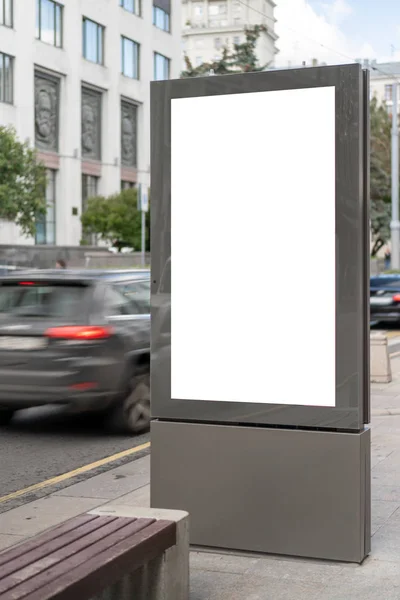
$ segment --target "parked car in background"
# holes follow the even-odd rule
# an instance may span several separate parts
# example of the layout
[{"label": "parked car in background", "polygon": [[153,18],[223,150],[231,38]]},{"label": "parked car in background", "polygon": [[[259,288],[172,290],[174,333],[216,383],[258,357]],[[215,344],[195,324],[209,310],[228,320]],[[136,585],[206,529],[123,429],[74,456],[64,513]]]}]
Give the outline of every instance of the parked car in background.
[{"label": "parked car in background", "polygon": [[376,276],[370,278],[370,320],[374,323],[400,323],[400,275],[393,274]]},{"label": "parked car in background", "polygon": [[133,434],[148,429],[150,418],[150,272],[145,270],[128,272],[51,270],[24,272],[22,277],[15,274],[0,278],[0,423],[7,424],[18,409],[49,404],[67,405],[71,412],[94,412],[109,417],[111,422]]}]

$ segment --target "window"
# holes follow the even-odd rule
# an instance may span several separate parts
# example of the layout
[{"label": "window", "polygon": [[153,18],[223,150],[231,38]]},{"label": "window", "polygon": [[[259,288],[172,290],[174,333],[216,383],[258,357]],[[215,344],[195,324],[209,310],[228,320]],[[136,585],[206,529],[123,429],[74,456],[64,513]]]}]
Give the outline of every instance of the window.
[{"label": "window", "polygon": [[[96,197],[98,194],[98,185],[99,177],[83,174],[82,177],[82,214],[86,210],[89,198]],[[97,245],[97,236],[94,234],[89,234],[84,231],[82,236],[82,240],[84,244]]]},{"label": "window", "polygon": [[135,183],[130,181],[126,181],[122,180],[121,183],[121,191],[128,189],[132,189],[136,187],[136,185]]},{"label": "window", "polygon": [[100,64],[104,64],[104,27],[86,18],[83,18],[83,54],[84,58],[92,62]]},{"label": "window", "polygon": [[198,57],[196,57],[195,62],[196,66],[200,66],[201,65],[203,61],[202,62],[202,57],[200,56]]},{"label": "window", "polygon": [[120,0],[120,6],[126,10],[138,16],[142,15],[141,14],[141,0]]},{"label": "window", "polygon": [[128,299],[132,306],[134,314],[150,314],[150,281],[136,281],[120,284],[115,286],[124,297]]},{"label": "window", "polygon": [[121,70],[122,74],[128,77],[135,79],[139,79],[139,52],[140,48],[138,44],[132,40],[121,36]]},{"label": "window", "polygon": [[216,49],[220,49],[222,45],[222,43],[221,38],[215,38],[214,41],[214,45]]},{"label": "window", "polygon": [[160,29],[170,33],[170,15],[165,11],[157,6],[153,6],[153,25]]},{"label": "window", "polygon": [[106,310],[109,313],[108,316],[112,317],[124,315],[129,315],[134,314],[134,308],[128,296],[124,295],[119,287],[115,286],[106,288],[105,297]]},{"label": "window", "polygon": [[44,42],[60,48],[62,47],[62,6],[52,0],[37,0],[36,29],[36,37],[40,40]]},{"label": "window", "polygon": [[47,245],[55,245],[56,241],[56,171],[48,168],[47,173],[46,196],[46,214],[37,219],[36,226],[36,233],[35,240],[36,244]]},{"label": "window", "polygon": [[0,25],[12,28],[13,24],[13,0],[0,0]]},{"label": "window", "polygon": [[385,100],[386,101],[392,101],[392,84],[387,84],[386,83],[384,92]]},{"label": "window", "polygon": [[199,3],[200,4],[196,5],[195,4],[194,11],[195,16],[202,16],[203,14],[203,5]]},{"label": "window", "polygon": [[240,36],[235,36],[233,39],[233,44],[235,45],[239,45],[240,43]]},{"label": "window", "polygon": [[159,81],[169,79],[170,71],[170,60],[164,56],[158,53],[154,53],[154,80]]},{"label": "window", "polygon": [[214,16],[218,15],[220,11],[219,8],[220,8],[219,5],[215,4],[211,4],[210,6],[209,4],[209,15]]},{"label": "window", "polygon": [[12,104],[13,100],[13,58],[6,54],[0,53],[0,102]]},{"label": "window", "polygon": [[11,282],[7,285],[2,286],[0,293],[0,313],[8,312],[19,317],[17,318],[34,316],[41,317],[56,317],[73,323],[79,321],[82,305],[85,301],[87,296],[87,288],[81,286],[77,286],[65,284],[57,286],[45,283],[37,283],[32,286],[21,286],[17,283]]}]

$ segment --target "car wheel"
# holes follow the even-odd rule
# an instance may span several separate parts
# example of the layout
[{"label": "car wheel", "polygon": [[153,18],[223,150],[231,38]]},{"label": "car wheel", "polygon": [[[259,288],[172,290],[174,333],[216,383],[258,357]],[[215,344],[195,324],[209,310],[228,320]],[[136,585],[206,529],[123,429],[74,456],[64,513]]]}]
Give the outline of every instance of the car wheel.
[{"label": "car wheel", "polygon": [[11,409],[0,409],[0,426],[4,426],[8,425],[13,417],[15,411]]},{"label": "car wheel", "polygon": [[128,432],[136,434],[148,430],[150,422],[150,375],[148,373],[131,378],[128,391],[124,399],[117,408],[114,421],[118,428]]}]

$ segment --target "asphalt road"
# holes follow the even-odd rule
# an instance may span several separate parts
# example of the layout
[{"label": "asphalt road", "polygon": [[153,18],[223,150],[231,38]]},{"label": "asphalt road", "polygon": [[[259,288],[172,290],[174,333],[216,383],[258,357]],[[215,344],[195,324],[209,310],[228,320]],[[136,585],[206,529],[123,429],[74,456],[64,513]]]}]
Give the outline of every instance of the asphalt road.
[{"label": "asphalt road", "polygon": [[[108,431],[89,417],[67,416],[62,408],[42,407],[18,412],[9,426],[0,430],[0,497],[73,470],[101,459],[149,441],[149,434],[137,436],[128,436]],[[136,455],[125,460],[114,462],[101,467],[101,472],[140,456]],[[78,480],[96,475],[98,470],[87,473]],[[78,482],[75,478],[65,483],[62,487]],[[29,499],[19,500],[18,505]],[[55,490],[51,489],[44,493],[50,493]],[[33,499],[30,495],[29,501]]]}]

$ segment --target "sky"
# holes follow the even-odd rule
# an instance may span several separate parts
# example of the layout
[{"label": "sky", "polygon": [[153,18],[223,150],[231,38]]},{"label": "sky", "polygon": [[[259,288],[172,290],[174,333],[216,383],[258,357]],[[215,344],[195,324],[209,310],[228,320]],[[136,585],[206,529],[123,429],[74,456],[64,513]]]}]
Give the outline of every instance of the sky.
[{"label": "sky", "polygon": [[301,65],[304,60],[309,65],[313,57],[328,64],[349,63],[359,58],[375,59],[381,62],[400,59],[400,0],[275,0],[277,6],[275,10],[276,25],[275,30],[279,37],[277,44],[280,51],[275,60],[277,66]]}]

